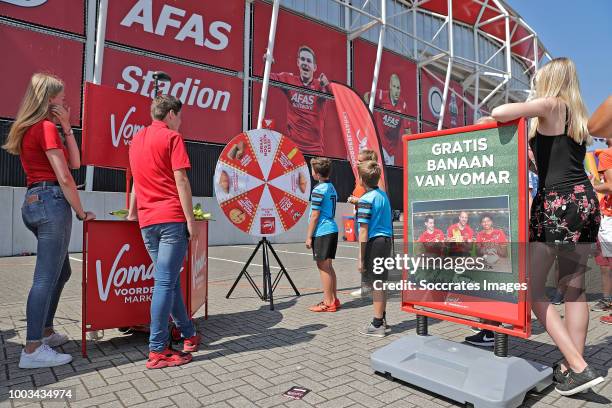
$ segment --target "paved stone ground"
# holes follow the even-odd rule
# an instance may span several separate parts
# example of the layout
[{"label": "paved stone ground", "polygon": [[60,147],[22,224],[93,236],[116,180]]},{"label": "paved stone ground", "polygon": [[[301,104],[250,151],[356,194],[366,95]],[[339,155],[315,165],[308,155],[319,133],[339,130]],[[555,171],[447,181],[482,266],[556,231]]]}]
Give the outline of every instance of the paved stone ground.
[{"label": "paved stone ground", "polygon": [[[89,343],[89,358],[83,359],[80,354],[81,278],[80,254],[72,255],[73,276],[65,290],[57,313],[56,328],[69,334],[73,340],[61,348],[75,357],[71,364],[51,369],[21,370],[16,366],[25,336],[25,304],[34,266],[35,257],[0,258],[0,406],[143,407],[234,407],[313,406],[325,408],[359,407],[447,407],[460,405],[423,390],[376,375],[369,368],[369,356],[372,351],[406,334],[414,334],[415,316],[400,311],[398,296],[391,299],[388,309],[391,334],[383,339],[364,337],[356,331],[372,317],[368,301],[350,298],[349,292],[357,287],[359,281],[355,269],[356,246],[341,242],[335,264],[344,308],[337,313],[315,314],[307,311],[308,306],[321,300],[318,276],[307,250],[300,244],[275,245],[278,253],[303,295],[295,298],[284,280],[276,293],[276,311],[270,311],[243,281],[230,300],[225,299],[225,295],[253,246],[216,247],[210,249],[210,317],[204,321],[201,310],[196,316],[199,330],[204,336],[202,348],[189,365],[161,370],[145,370],[147,343],[144,336],[125,336],[115,330],[107,330],[102,340]],[[592,313],[586,353],[589,362],[607,375],[606,381],[589,393],[570,398],[560,397],[552,387],[539,394],[529,394],[524,407],[610,407],[612,397],[612,374],[608,373],[612,360],[612,329],[597,322],[602,313]],[[510,339],[510,354],[553,365],[561,356],[536,321],[533,336],[529,341]],[[31,389],[35,387],[46,389],[71,389],[76,393],[72,401],[47,401],[35,403],[9,399],[9,390]],[[439,321],[431,321],[430,333],[459,342],[471,333],[466,327]],[[313,390],[301,401],[290,400],[281,395],[295,384]],[[256,266],[252,275],[262,275]]]}]

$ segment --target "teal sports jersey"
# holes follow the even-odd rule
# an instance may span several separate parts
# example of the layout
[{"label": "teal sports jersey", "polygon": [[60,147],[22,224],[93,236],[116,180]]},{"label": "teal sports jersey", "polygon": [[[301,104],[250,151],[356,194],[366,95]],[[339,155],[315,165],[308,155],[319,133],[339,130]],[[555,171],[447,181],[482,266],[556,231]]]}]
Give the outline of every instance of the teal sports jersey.
[{"label": "teal sports jersey", "polygon": [[336,209],[337,197],[336,191],[332,183],[328,182],[320,182],[313,188],[311,195],[311,206],[309,216],[310,219],[313,210],[319,210],[320,213],[317,224],[315,228],[313,236],[316,237],[338,232],[338,228],[334,218]]},{"label": "teal sports jersey", "polygon": [[392,216],[389,198],[386,193],[378,188],[375,188],[365,193],[359,200],[357,214],[357,222],[360,223],[368,224],[368,240],[378,236],[393,237]]}]

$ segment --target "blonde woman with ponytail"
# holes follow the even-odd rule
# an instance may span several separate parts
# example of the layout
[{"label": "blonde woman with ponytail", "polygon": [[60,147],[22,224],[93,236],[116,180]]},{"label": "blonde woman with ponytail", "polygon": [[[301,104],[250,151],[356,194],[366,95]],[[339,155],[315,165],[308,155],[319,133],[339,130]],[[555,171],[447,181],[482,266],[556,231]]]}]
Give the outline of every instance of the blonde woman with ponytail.
[{"label": "blonde woman with ponytail", "polygon": [[[564,356],[564,360],[555,366],[554,378],[557,383],[556,390],[563,395],[573,395],[600,383],[604,380],[583,358],[589,319],[589,312],[584,289],[587,260],[598,234],[600,219],[598,200],[583,166],[587,145],[592,142],[587,128],[588,116],[581,95],[575,64],[569,58],[556,58],[545,65],[536,73],[532,89],[532,96],[527,102],[506,104],[493,109],[491,117],[500,122],[506,122],[522,117],[530,118],[529,143],[535,157],[539,178],[538,191],[532,202],[530,221],[530,285],[533,311]],[[559,285],[565,287],[565,316],[563,320],[545,295],[546,276],[557,256],[559,260]]]},{"label": "blonde woman with ponytail", "polygon": [[[71,275],[68,253],[72,222],[71,206],[79,220],[90,220],[96,218],[93,213],[84,211],[72,176],[68,168],[76,169],[80,168],[80,154],[69,122],[70,110],[64,107],[64,84],[59,78],[47,74],[37,73],[32,76],[21,105],[3,148],[12,154],[19,155],[27,179],[27,189],[22,207],[22,217],[26,227],[37,237],[37,255],[32,287],[29,293],[26,310],[27,322],[26,345],[22,351],[19,368],[35,368],[56,366],[68,363],[73,359],[70,355],[56,352],[53,348],[68,342],[68,337],[53,330],[53,321],[63,287]],[[61,140],[56,124],[61,125],[65,141]]]}]

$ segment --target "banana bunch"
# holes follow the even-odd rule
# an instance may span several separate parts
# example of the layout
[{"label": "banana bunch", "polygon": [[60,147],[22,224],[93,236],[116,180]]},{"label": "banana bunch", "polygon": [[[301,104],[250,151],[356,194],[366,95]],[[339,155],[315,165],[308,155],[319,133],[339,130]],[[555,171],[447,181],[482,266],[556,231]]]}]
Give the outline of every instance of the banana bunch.
[{"label": "banana bunch", "polygon": [[125,219],[126,218],[128,214],[128,210],[126,209],[119,209],[121,210],[117,210],[110,212],[110,214],[120,218],[123,219]]},{"label": "banana bunch", "polygon": [[208,213],[204,212],[200,203],[198,203],[194,206],[193,211],[196,220],[210,220],[211,218],[211,213]]}]

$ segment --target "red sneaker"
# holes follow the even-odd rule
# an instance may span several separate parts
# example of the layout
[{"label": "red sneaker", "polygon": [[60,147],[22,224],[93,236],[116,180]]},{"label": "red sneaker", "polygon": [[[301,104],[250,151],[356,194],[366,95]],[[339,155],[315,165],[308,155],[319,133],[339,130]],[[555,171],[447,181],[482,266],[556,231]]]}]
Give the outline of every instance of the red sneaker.
[{"label": "red sneaker", "polygon": [[335,304],[327,305],[323,302],[320,302],[320,303],[309,308],[310,311],[315,312],[335,312],[337,311],[336,302],[333,303]]},{"label": "red sneaker", "polygon": [[175,366],[178,366],[189,363],[192,359],[192,355],[168,348],[161,352],[155,352],[151,351],[149,354],[149,358],[146,364],[146,368],[151,369],[156,369]]},{"label": "red sneaker", "polygon": [[181,350],[185,353],[190,353],[198,351],[199,346],[201,339],[201,335],[197,333],[195,335],[189,338],[185,339],[183,345],[183,350]]},{"label": "red sneaker", "polygon": [[612,313],[611,315],[603,316],[600,318],[600,322],[604,324],[612,324]]}]

